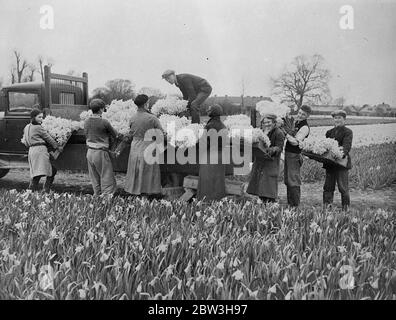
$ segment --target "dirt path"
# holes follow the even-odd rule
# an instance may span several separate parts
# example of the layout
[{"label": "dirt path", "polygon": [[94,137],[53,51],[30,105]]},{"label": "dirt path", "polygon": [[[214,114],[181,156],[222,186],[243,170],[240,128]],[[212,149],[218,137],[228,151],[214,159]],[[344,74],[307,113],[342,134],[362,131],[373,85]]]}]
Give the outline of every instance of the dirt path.
[{"label": "dirt path", "polygon": [[[396,184],[380,190],[363,190],[351,189],[351,199],[353,207],[362,208],[366,207],[375,208],[381,207],[396,210]],[[56,192],[92,193],[92,189],[87,174],[81,173],[75,173],[69,174],[65,172],[59,172],[56,177],[54,188]],[[0,188],[23,190],[28,187],[29,174],[29,170],[12,170],[4,178],[0,179]],[[302,205],[313,206],[321,206],[322,202],[322,198],[323,182],[304,184],[302,187]],[[280,204],[286,204],[286,189],[284,184],[280,182],[279,188]],[[117,174],[116,176],[118,187],[122,189],[124,181],[125,174]],[[336,190],[334,198],[335,204],[340,206],[340,194]]]}]

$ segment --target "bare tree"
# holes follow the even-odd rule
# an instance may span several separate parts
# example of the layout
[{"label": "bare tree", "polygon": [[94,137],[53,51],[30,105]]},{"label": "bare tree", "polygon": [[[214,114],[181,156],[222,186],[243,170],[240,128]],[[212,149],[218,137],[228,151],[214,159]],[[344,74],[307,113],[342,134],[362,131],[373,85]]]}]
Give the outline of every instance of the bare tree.
[{"label": "bare tree", "polygon": [[273,87],[273,93],[277,96],[284,102],[291,102],[295,104],[298,109],[305,103],[328,103],[330,100],[330,90],[328,86],[328,82],[330,78],[330,74],[329,70],[323,67],[324,61],[323,57],[317,54],[309,57],[303,55],[295,57],[293,61],[286,71],[277,78],[275,79],[271,79]]},{"label": "bare tree", "polygon": [[29,64],[26,71],[27,71],[27,74],[24,79],[24,82],[30,82],[34,81],[34,74],[36,73],[37,69],[37,67],[35,65],[31,64]]},{"label": "bare tree", "polygon": [[41,77],[42,81],[44,81],[44,66],[45,64],[47,65],[50,67],[52,67],[54,64],[53,60],[51,58],[47,58],[46,60],[47,62],[45,63],[45,60],[42,56],[39,56],[38,58],[39,70]]},{"label": "bare tree", "polygon": [[16,82],[15,67],[11,67],[10,73],[11,79],[11,84],[14,84]]},{"label": "bare tree", "polygon": [[13,51],[16,59],[16,63],[14,67],[13,65],[11,68],[11,82],[14,83],[16,82],[21,83],[23,79],[23,75],[25,70],[28,66],[28,64],[26,60],[21,58],[21,53],[16,50]]}]

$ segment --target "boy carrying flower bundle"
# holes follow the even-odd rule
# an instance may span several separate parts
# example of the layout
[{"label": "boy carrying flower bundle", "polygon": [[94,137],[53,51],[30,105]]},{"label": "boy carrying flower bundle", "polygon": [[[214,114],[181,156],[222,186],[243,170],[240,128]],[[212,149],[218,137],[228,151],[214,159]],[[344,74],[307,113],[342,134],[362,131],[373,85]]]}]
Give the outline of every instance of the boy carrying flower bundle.
[{"label": "boy carrying flower bundle", "polygon": [[326,132],[326,138],[330,138],[335,139],[342,148],[344,159],[346,156],[348,160],[346,168],[334,165],[326,164],[323,166],[326,170],[326,176],[323,191],[323,202],[325,206],[330,205],[333,201],[336,182],[341,195],[342,209],[347,210],[350,204],[350,199],[348,181],[348,170],[352,167],[349,153],[352,147],[353,131],[345,126],[346,116],[346,112],[342,110],[339,110],[332,113],[332,116],[334,120],[335,127]]}]

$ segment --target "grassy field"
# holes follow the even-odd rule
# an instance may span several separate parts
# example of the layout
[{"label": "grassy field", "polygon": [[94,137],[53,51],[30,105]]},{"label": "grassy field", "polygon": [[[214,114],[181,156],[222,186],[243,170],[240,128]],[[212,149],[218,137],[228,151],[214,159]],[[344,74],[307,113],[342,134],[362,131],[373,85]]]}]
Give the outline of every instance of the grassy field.
[{"label": "grassy field", "polygon": [[[392,123],[396,123],[396,118],[388,117],[389,118],[371,117],[347,117],[346,125],[358,125],[377,124]],[[326,126],[331,126],[335,124],[331,116],[313,116],[308,120],[311,127]],[[205,122],[205,123],[209,120],[209,116],[201,116],[201,122]],[[222,116],[221,119],[224,120],[227,116]]]},{"label": "grassy field", "polygon": [[1,190],[0,198],[0,299],[395,299],[396,287],[396,239],[394,235],[395,212],[381,209],[354,210],[344,213],[334,210],[323,211],[312,207],[305,207],[300,211],[286,210],[276,204],[267,206],[251,201],[238,202],[225,200],[210,204],[195,202],[189,204],[176,201],[149,201],[142,199],[96,199],[89,195],[22,193],[12,190]]},{"label": "grassy field", "polygon": [[321,192],[325,173],[321,164],[309,159],[304,161],[302,169],[302,205],[298,211],[285,208],[285,186],[280,182],[281,203],[265,205],[255,198],[241,197],[228,197],[212,203],[194,201],[190,203],[173,200],[150,201],[133,197],[96,198],[86,192],[92,192],[87,174],[74,174],[60,173],[55,179],[55,193],[48,194],[26,191],[29,175],[27,170],[16,170],[0,181],[0,299],[246,299],[396,299],[396,245],[395,228],[396,214],[394,198],[395,191],[386,189],[396,181],[396,143],[357,147],[352,150],[353,165],[350,178],[352,201],[350,212],[342,212],[336,208],[323,210],[321,206]]}]

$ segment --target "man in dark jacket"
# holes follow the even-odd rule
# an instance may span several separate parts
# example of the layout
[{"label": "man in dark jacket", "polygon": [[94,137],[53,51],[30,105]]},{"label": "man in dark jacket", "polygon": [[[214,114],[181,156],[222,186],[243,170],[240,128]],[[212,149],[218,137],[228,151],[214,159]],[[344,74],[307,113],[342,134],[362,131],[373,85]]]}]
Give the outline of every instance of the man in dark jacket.
[{"label": "man in dark jacket", "polygon": [[300,170],[303,163],[303,159],[299,145],[302,141],[308,137],[310,130],[307,120],[311,113],[311,109],[308,105],[303,105],[298,112],[294,126],[294,132],[287,132],[286,137],[287,140],[285,148],[284,177],[284,182],[287,187],[287,197],[288,205],[292,207],[298,207],[300,203],[301,193],[301,177]]},{"label": "man in dark jacket", "polygon": [[345,126],[346,114],[344,110],[339,110],[332,113],[334,119],[335,127],[326,132],[326,138],[332,138],[338,141],[338,145],[342,147],[344,155],[348,160],[346,168],[334,165],[324,164],[324,168],[326,169],[326,177],[324,186],[323,199],[324,205],[332,204],[336,182],[341,195],[342,206],[343,210],[347,210],[350,204],[350,199],[348,183],[348,170],[351,169],[351,158],[349,154],[352,144],[353,135],[352,130]]},{"label": "man in dark jacket", "polygon": [[175,84],[181,91],[183,95],[183,100],[188,100],[187,108],[189,109],[192,119],[192,123],[200,123],[200,105],[208,98],[212,91],[212,87],[210,85],[207,80],[197,76],[189,74],[180,74],[176,75],[174,70],[167,70],[162,74],[162,78],[171,84]]}]

